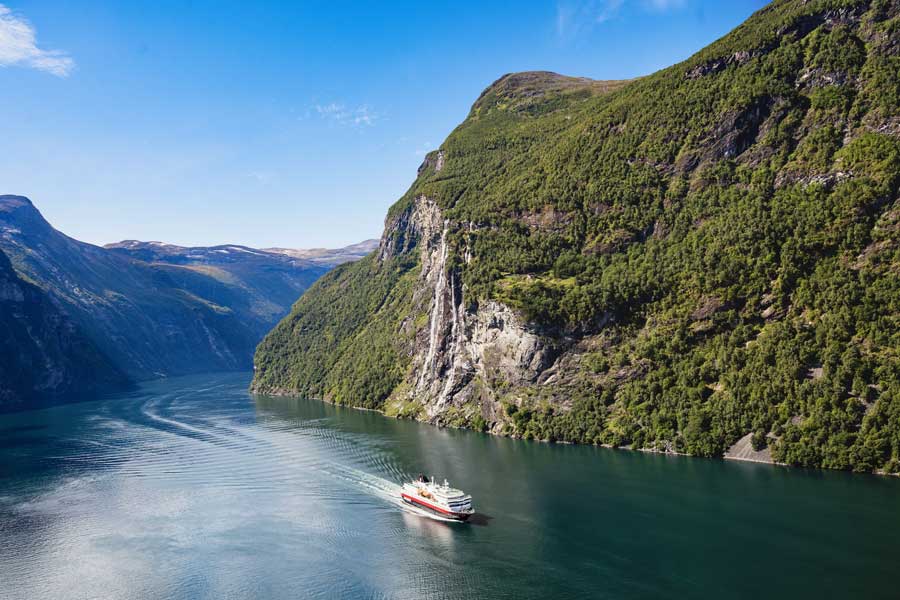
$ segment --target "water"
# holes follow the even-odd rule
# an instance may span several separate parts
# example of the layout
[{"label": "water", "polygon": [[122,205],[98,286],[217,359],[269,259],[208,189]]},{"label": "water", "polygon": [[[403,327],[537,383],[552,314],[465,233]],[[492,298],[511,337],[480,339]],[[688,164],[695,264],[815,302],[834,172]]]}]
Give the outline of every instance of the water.
[{"label": "water", "polygon": [[[444,430],[308,400],[249,397],[247,375],[216,375],[157,382],[120,397],[0,417],[0,598],[417,598],[750,598],[827,597],[896,598],[897,546],[900,536],[900,479],[865,476],[507,440],[469,432]],[[398,484],[421,471],[446,478],[473,494],[479,514],[471,524],[446,523],[409,513],[396,503]]]}]

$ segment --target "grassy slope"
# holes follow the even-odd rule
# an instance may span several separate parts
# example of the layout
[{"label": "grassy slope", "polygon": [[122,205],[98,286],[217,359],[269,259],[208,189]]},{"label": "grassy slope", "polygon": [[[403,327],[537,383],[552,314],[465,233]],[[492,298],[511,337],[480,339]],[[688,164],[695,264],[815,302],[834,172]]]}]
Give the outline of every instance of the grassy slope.
[{"label": "grassy slope", "polygon": [[[675,449],[699,455],[718,455],[750,430],[758,446],[770,441],[775,459],[795,464],[858,469],[900,469],[900,256],[898,250],[900,155],[899,4],[891,1],[776,1],[733,32],[683,63],[623,86],[526,74],[500,79],[479,98],[466,121],[442,144],[446,165],[439,173],[427,165],[407,195],[390,210],[389,223],[420,193],[435,199],[452,222],[451,243],[469,304],[492,297],[511,305],[533,322],[579,341],[576,364],[554,388],[508,390],[505,432],[528,437]],[[376,408],[404,378],[410,344],[403,334],[415,276],[415,251],[382,264],[372,258],[332,273],[313,287],[258,349],[256,388],[298,392]],[[468,265],[458,259],[467,244],[475,257]]]}]

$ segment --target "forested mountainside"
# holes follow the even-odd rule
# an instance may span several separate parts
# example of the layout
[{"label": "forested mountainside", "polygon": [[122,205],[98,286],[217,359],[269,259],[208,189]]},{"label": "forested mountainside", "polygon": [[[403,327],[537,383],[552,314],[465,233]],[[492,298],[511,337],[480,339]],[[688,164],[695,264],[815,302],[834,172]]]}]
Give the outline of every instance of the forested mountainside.
[{"label": "forested mountainside", "polygon": [[73,322],[63,315],[39,288],[21,279],[14,271],[6,255],[0,250],[0,411],[40,406],[70,395],[84,394],[101,390],[125,387],[127,380],[80,330]]},{"label": "forested mountainside", "polygon": [[464,122],[425,160],[411,189],[389,210],[378,253],[327,274],[311,288],[256,350],[253,390],[269,393],[297,393],[445,425],[469,427],[506,435],[716,456],[728,453],[797,465],[862,470],[900,471],[900,0],[775,0],[729,34],[684,62],[630,83],[596,82],[541,72],[506,75],[485,90]]},{"label": "forested mountainside", "polygon": [[185,248],[161,243],[128,241],[102,248],[70,238],[51,227],[29,200],[20,196],[0,196],[0,248],[9,258],[20,276],[38,288],[116,369],[134,380],[196,372],[250,369],[255,346],[311,283],[327,271],[330,266],[240,246],[223,246],[208,248]]}]

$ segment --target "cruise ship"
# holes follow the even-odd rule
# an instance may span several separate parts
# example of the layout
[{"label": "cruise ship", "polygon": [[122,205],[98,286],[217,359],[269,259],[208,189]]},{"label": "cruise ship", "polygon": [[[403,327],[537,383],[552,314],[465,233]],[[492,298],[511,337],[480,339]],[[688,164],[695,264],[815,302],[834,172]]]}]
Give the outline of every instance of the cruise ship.
[{"label": "cruise ship", "polygon": [[437,484],[433,479],[420,475],[415,481],[404,483],[401,492],[401,497],[404,502],[416,507],[433,513],[444,518],[460,521],[465,521],[474,513],[471,496],[466,494],[460,490],[451,487],[445,479],[442,485]]}]

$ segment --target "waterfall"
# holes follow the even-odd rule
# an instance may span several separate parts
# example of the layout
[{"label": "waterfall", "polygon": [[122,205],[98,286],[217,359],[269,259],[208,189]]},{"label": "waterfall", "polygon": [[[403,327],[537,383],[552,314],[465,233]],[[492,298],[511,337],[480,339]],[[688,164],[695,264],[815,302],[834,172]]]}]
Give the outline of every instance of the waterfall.
[{"label": "waterfall", "polygon": [[440,395],[438,403],[443,404],[452,389],[456,372],[455,365],[457,354],[457,350],[459,343],[458,333],[459,319],[459,313],[457,309],[456,288],[455,282],[451,273],[450,282],[451,304],[451,312],[452,316],[450,337],[451,343],[448,349],[448,363],[451,367]]},{"label": "waterfall", "polygon": [[423,384],[427,376],[434,380],[435,376],[438,340],[442,317],[445,307],[445,290],[447,286],[447,274],[445,269],[448,252],[446,236],[448,231],[448,221],[445,220],[441,236],[438,261],[432,268],[432,273],[436,268],[439,275],[435,284],[430,321],[429,344],[420,378],[419,385]]}]

